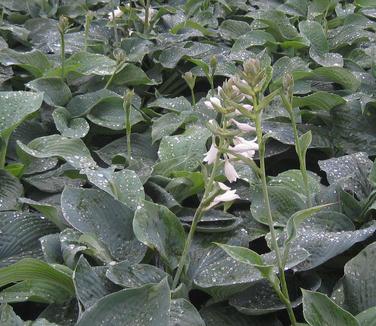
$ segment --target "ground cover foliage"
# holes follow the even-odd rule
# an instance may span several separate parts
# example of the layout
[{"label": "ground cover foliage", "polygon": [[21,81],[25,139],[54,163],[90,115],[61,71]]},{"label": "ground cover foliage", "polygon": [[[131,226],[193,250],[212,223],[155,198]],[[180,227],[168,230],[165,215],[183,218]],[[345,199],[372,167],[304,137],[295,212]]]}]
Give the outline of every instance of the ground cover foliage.
[{"label": "ground cover foliage", "polygon": [[140,1],[90,0],[0,0],[2,11],[0,30],[0,325],[117,325],[158,326],[325,325],[376,326],[376,243],[375,239],[376,171],[373,160],[376,154],[376,82],[375,57],[376,3],[372,0],[339,1],[333,0],[242,1],[238,0]]}]

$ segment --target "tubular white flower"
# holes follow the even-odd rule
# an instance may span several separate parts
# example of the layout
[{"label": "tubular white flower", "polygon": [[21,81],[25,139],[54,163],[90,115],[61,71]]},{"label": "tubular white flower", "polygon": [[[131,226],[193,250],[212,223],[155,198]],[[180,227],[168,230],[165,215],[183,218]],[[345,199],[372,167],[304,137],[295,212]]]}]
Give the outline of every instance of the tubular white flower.
[{"label": "tubular white flower", "polygon": [[206,153],[204,158],[203,161],[208,163],[209,165],[214,163],[214,162],[216,159],[218,152],[218,150],[216,146],[212,143],[212,144],[208,152]]},{"label": "tubular white flower", "polygon": [[234,124],[240,130],[244,132],[252,132],[256,131],[256,128],[246,123],[242,123],[237,121],[234,119],[230,119],[230,123]]},{"label": "tubular white flower", "polygon": [[219,98],[215,97],[210,97],[210,102],[211,102],[213,106],[219,106],[220,108],[221,104],[221,100],[220,102]]},{"label": "tubular white flower", "polygon": [[214,198],[212,202],[207,208],[208,209],[209,209],[223,202],[229,202],[240,198],[239,195],[236,194],[236,190],[232,190],[228,187],[226,186],[228,189],[225,193],[218,195]]},{"label": "tubular white flower", "polygon": [[[111,22],[112,20],[113,22],[114,18],[119,18],[120,17],[124,14],[122,10],[118,7],[116,7],[118,8],[113,11],[115,12],[111,12],[108,14],[108,18]],[[114,17],[113,16],[114,13]]]},{"label": "tubular white flower", "polygon": [[204,101],[204,103],[209,109],[214,110],[215,110],[214,107],[210,101]]},{"label": "tubular white flower", "polygon": [[231,183],[235,181],[239,178],[239,176],[236,171],[234,167],[226,157],[224,167],[224,172],[226,177],[230,183]]},{"label": "tubular white flower", "polygon": [[217,182],[218,185],[221,190],[226,191],[231,190],[231,188],[227,186],[223,183],[221,182]]},{"label": "tubular white flower", "polygon": [[238,153],[250,159],[254,157],[255,153],[259,148],[258,144],[257,143],[257,138],[252,139],[254,140],[249,141],[241,137],[237,136],[238,137],[234,137],[234,142],[235,146],[230,146],[229,149],[234,152]]}]

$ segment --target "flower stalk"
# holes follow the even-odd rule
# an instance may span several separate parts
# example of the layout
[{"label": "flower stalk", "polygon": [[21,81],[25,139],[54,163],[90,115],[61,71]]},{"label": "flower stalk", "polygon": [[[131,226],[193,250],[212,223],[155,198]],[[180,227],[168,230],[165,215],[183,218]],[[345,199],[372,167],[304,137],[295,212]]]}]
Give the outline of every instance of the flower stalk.
[{"label": "flower stalk", "polygon": [[134,90],[127,90],[124,96],[123,106],[125,113],[125,124],[126,134],[127,148],[127,152],[128,164],[130,164],[132,158],[131,153],[131,129],[132,127],[130,114],[131,116],[131,108],[132,102],[134,95]]},{"label": "flower stalk", "polygon": [[289,115],[294,137],[295,146],[295,150],[298,156],[300,169],[304,185],[305,194],[307,198],[306,204],[308,208],[312,207],[312,201],[311,192],[309,186],[307,170],[306,165],[306,154],[301,145],[301,141],[299,137],[297,126],[296,119],[293,109],[292,103],[293,85],[293,80],[292,75],[286,74],[283,79],[283,89],[280,93],[284,106]]},{"label": "flower stalk", "polygon": [[69,30],[70,26],[68,18],[64,16],[60,16],[59,18],[58,29],[60,36],[60,47],[61,67],[61,76],[64,80],[65,76],[65,33]]}]

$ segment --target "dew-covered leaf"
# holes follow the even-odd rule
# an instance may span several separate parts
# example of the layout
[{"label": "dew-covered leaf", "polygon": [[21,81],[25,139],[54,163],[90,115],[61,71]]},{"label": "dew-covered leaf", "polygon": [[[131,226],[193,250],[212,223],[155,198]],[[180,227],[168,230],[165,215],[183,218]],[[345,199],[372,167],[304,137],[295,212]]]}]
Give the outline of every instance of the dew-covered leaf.
[{"label": "dew-covered leaf", "polygon": [[63,79],[59,77],[40,77],[42,78],[35,79],[25,85],[34,91],[39,92],[44,92],[44,100],[48,105],[53,106],[64,106],[68,103],[72,96],[70,89]]},{"label": "dew-covered leaf", "polygon": [[360,326],[355,317],[348,312],[344,310],[338,306],[324,294],[317,292],[302,290],[303,294],[303,310],[304,316],[307,321],[311,326],[332,325],[355,326]]},{"label": "dew-covered leaf", "polygon": [[68,110],[64,108],[60,107],[56,108],[52,114],[55,124],[56,128],[61,134],[63,136],[71,138],[82,138],[86,136],[89,131],[90,126],[87,121],[83,118],[73,118]]},{"label": "dew-covered leaf", "polygon": [[142,287],[131,289],[125,289],[106,296],[100,300],[84,312],[76,326],[90,326],[100,324],[108,324],[115,323],[132,326],[144,325],[145,326],[153,326],[168,325],[169,320],[170,298],[170,293],[168,284],[166,279],[157,284],[150,284]]},{"label": "dew-covered leaf", "polygon": [[13,302],[32,301],[50,303],[63,303],[69,300],[74,294],[74,288],[71,276],[71,270],[63,265],[51,265],[39,260],[30,258],[26,258],[8,266],[0,269],[0,285],[3,286],[13,283],[17,283],[7,288],[0,293],[0,298],[2,302]]},{"label": "dew-covered leaf", "polygon": [[171,300],[170,312],[170,316],[168,326],[205,326],[205,323],[196,309],[190,302],[184,299],[180,298],[181,299],[177,299]]},{"label": "dew-covered leaf", "polygon": [[130,264],[125,261],[110,266],[106,274],[107,278],[116,284],[128,288],[140,287],[150,283],[157,283],[161,282],[164,278],[168,277],[168,274],[162,270],[152,265],[146,264]]},{"label": "dew-covered leaf", "polygon": [[42,256],[41,247],[39,242],[39,238],[58,231],[55,225],[46,220],[43,216],[34,213],[4,212],[0,212],[0,268],[9,265],[27,257],[34,257],[38,258]]},{"label": "dew-covered leaf", "polygon": [[310,95],[299,97],[294,96],[293,101],[293,106],[295,107],[299,106],[300,107],[308,107],[314,110],[329,110],[346,102],[341,96],[331,93],[320,91],[314,93]]},{"label": "dew-covered leaf", "polygon": [[114,172],[112,168],[105,169],[98,167],[94,169],[87,169],[81,170],[80,174],[85,174],[90,182],[110,194],[116,199],[123,203],[132,209],[136,209],[138,205],[140,205],[142,200],[145,199],[144,188],[138,176],[134,171],[126,169]]},{"label": "dew-covered leaf", "polygon": [[62,193],[61,204],[64,217],[68,223],[81,232],[93,234],[99,241],[106,245],[112,256],[118,260],[127,260],[131,262],[139,262],[143,257],[145,252],[145,248],[135,237],[132,227],[133,216],[134,214],[132,210],[102,190],[72,188],[68,187]]},{"label": "dew-covered leaf", "polygon": [[32,141],[27,145],[17,141],[20,150],[33,157],[42,159],[43,158],[58,157],[63,159],[75,168],[81,169],[96,166],[95,162],[92,158],[90,152],[81,139],[74,139],[55,134],[55,135],[48,136],[37,138]]},{"label": "dew-covered leaf", "polygon": [[100,76],[110,75],[114,73],[116,66],[116,62],[108,57],[103,55],[85,52],[80,52],[73,54],[70,58],[65,61],[67,66],[71,65],[76,67],[75,70],[77,72],[84,75],[102,75]]},{"label": "dew-covered leaf", "polygon": [[23,187],[19,180],[14,176],[4,170],[0,169],[0,211],[15,210],[20,207],[19,206],[17,199],[22,196],[23,192]]},{"label": "dew-covered leaf", "polygon": [[186,238],[184,229],[178,217],[165,207],[144,200],[142,207],[141,205],[136,211],[133,223],[133,229],[138,240],[153,249],[157,250],[161,257],[170,268],[173,269],[177,266],[179,259],[183,251],[185,240]]}]

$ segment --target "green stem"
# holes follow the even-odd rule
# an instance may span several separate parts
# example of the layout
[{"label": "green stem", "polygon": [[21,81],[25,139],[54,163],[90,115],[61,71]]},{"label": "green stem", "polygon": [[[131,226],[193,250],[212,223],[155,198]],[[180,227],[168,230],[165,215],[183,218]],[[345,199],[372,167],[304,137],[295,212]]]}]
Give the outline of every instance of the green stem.
[{"label": "green stem", "polygon": [[112,75],[111,75],[104,88],[107,89],[110,85],[114,77],[117,72],[117,67]]},{"label": "green stem", "polygon": [[215,176],[216,176],[219,165],[220,160],[220,153],[218,152],[216,159],[213,164],[213,168],[212,169],[211,174],[205,188],[204,194],[199,206],[198,207],[193,218],[192,224],[186,240],[182,255],[179,262],[177,271],[174,277],[172,289],[175,289],[178,285],[183,269],[187,264],[190,249],[197,225],[200,221],[204,213],[204,209],[205,209],[208,203],[208,196],[212,190],[213,185]]},{"label": "green stem", "polygon": [[296,320],[289,297],[285,276],[283,263],[281,253],[277,241],[276,233],[274,227],[274,223],[271,210],[266,178],[265,157],[265,145],[263,141],[262,128],[262,111],[257,111],[257,97],[254,102],[254,109],[256,113],[255,119],[257,139],[259,147],[259,155],[262,187],[264,202],[267,212],[268,225],[270,230],[271,237],[272,249],[275,251],[278,267],[282,293],[285,298],[284,303],[286,306],[292,325],[295,326],[296,324]]},{"label": "green stem", "polygon": [[144,29],[144,34],[147,33],[148,33],[149,27],[149,23],[150,7],[150,0],[148,0],[146,1],[145,12]]},{"label": "green stem", "polygon": [[64,32],[61,32],[60,30],[61,46],[61,76],[64,80],[65,76],[65,36]]},{"label": "green stem", "polygon": [[2,146],[0,152],[0,169],[3,169],[5,167],[6,159],[7,148],[8,146],[9,136],[6,136],[6,135],[2,137],[2,144],[0,144]]},{"label": "green stem", "polygon": [[89,31],[91,23],[91,18],[90,14],[87,14],[86,17],[85,24],[85,28],[84,45],[84,51],[87,52],[88,44],[88,39]]},{"label": "green stem", "polygon": [[116,2],[112,1],[112,16],[113,20],[112,21],[113,25],[113,29],[115,41],[116,47],[118,43],[117,27],[115,13],[115,3]]},{"label": "green stem", "polygon": [[193,88],[190,88],[191,92],[192,101],[192,105],[195,106],[196,105],[196,101],[195,97],[194,90]]},{"label": "green stem", "polygon": [[131,121],[130,117],[131,109],[131,103],[127,104],[126,103],[125,117],[126,135],[127,146],[127,150],[128,164],[130,164],[132,158],[131,153]]},{"label": "green stem", "polygon": [[309,186],[307,170],[306,165],[306,158],[303,156],[302,158],[302,153],[300,144],[299,137],[296,120],[291,103],[287,98],[285,94],[282,93],[281,96],[284,104],[289,114],[292,128],[293,130],[295,146],[295,150],[298,156],[300,168],[304,185],[306,197],[307,197],[307,204],[306,202],[307,208],[312,207],[312,203],[311,192]]}]

